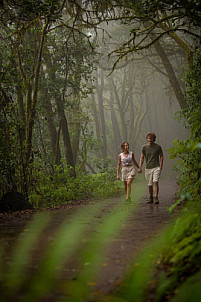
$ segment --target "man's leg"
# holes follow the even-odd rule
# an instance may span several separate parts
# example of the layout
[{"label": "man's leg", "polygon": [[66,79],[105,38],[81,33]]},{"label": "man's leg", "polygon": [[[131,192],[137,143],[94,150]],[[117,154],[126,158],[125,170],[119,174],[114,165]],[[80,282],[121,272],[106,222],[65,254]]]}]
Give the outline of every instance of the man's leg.
[{"label": "man's leg", "polygon": [[149,197],[148,203],[153,203],[153,169],[145,169],[145,177],[148,183],[148,187]]},{"label": "man's leg", "polygon": [[152,185],[148,185],[149,199],[148,203],[152,203],[153,201],[153,186]]},{"label": "man's leg", "polygon": [[152,185],[148,185],[148,187],[149,195],[153,197],[153,186]]},{"label": "man's leg", "polygon": [[159,189],[159,183],[158,182],[154,182],[154,196],[157,197],[158,197]]},{"label": "man's leg", "polygon": [[158,167],[156,168],[155,169],[153,175],[154,191],[154,195],[153,200],[155,204],[158,204],[159,202],[158,198],[159,188],[159,184],[160,172],[160,168]]}]

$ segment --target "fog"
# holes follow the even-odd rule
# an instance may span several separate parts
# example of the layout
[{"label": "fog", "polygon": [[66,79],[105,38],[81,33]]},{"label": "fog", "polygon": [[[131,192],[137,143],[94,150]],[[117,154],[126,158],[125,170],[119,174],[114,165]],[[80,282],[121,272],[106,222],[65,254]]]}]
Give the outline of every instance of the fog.
[{"label": "fog", "polygon": [[[168,34],[162,29],[157,27],[149,35],[145,24],[135,18],[121,21],[121,12],[114,21],[112,11],[108,22],[103,22],[106,16],[96,20],[97,14],[93,20],[96,24],[90,25],[88,16],[85,26],[81,27],[80,19],[73,22],[65,12],[63,21],[70,23],[71,27],[66,26],[58,20],[54,25],[50,22],[48,32],[44,31],[40,24],[32,24],[33,28],[26,28],[20,43],[15,35],[14,25],[10,29],[16,40],[9,40],[6,29],[1,40],[2,62],[6,72],[4,92],[7,91],[5,106],[9,107],[6,117],[2,114],[2,121],[14,121],[17,126],[13,129],[13,148],[16,153],[16,158],[26,158],[22,163],[24,172],[31,162],[46,166],[52,172],[55,166],[66,164],[72,167],[72,172],[76,177],[76,170],[93,174],[116,169],[118,155],[121,151],[121,143],[127,140],[139,163],[142,145],[146,143],[146,132],[155,132],[157,137],[156,142],[162,146],[165,156],[164,169],[164,176],[172,177],[176,175],[171,168],[173,162],[169,160],[168,150],[175,139],[185,140],[189,135],[188,130],[184,128],[183,122],[175,118],[176,113],[180,110],[184,103],[184,78],[187,68],[187,57],[181,46]],[[5,127],[5,144],[3,148],[5,170],[7,171],[6,150],[10,150],[10,143],[6,133],[11,131],[7,124],[2,122]],[[40,52],[38,30],[43,34],[45,39]],[[160,39],[153,42],[154,36],[162,33]],[[177,36],[186,42],[180,31]],[[191,48],[193,41],[187,41],[187,45]],[[13,51],[12,60],[7,48]],[[7,102],[11,96],[13,102]],[[7,67],[10,63],[12,68]],[[21,147],[16,149],[16,145]],[[17,18],[14,22],[18,23]]]},{"label": "fog", "polygon": [[[138,162],[140,157],[142,145],[146,143],[146,136],[147,132],[155,132],[157,137],[156,142],[162,146],[165,159],[164,163],[163,176],[171,178],[177,175],[171,170],[175,161],[170,160],[168,149],[172,146],[172,142],[176,139],[184,140],[188,138],[189,132],[184,126],[184,121],[179,121],[175,116],[181,108],[172,86],[170,80],[159,55],[153,46],[137,53],[131,52],[118,60],[120,52],[115,52],[129,37],[130,33],[130,29],[128,25],[123,26],[115,22],[111,24],[102,26],[104,34],[100,33],[98,37],[94,34],[90,33],[93,38],[99,39],[99,61],[95,75],[95,80],[90,84],[95,86],[94,93],[90,95],[91,106],[89,111],[91,115],[91,126],[96,137],[102,144],[100,155],[105,159],[108,157],[108,162],[115,166],[118,155],[121,151],[121,143],[125,141],[129,142],[131,151],[133,151]],[[184,53],[175,45],[170,43],[169,39],[165,38],[161,42],[164,51],[168,54],[168,58],[173,68],[180,87],[182,88],[184,78],[186,63]]]}]

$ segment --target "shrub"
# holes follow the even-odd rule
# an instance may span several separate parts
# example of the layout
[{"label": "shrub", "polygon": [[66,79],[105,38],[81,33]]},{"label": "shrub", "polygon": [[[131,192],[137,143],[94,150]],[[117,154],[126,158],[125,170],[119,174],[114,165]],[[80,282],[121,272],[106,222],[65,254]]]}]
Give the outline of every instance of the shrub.
[{"label": "shrub", "polygon": [[70,167],[64,165],[55,167],[54,172],[45,170],[39,163],[34,163],[32,167],[32,190],[30,196],[32,203],[37,207],[49,206],[53,206],[57,205],[64,204],[73,200],[77,200],[92,197],[98,198],[107,197],[113,196],[121,193],[122,189],[122,185],[121,182],[116,181],[116,172],[112,170],[108,172],[100,173],[94,175],[90,175],[85,173],[79,173],[76,178],[71,177]]}]

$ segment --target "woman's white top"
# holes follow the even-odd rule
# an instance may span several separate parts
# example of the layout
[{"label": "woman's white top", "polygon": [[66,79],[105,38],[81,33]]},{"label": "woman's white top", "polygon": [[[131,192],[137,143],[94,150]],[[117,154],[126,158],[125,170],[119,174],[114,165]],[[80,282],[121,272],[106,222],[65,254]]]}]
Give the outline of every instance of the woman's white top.
[{"label": "woman's white top", "polygon": [[133,164],[132,156],[132,152],[130,150],[128,156],[129,157],[125,157],[123,153],[124,152],[120,153],[122,165],[123,167],[128,166],[132,166]]}]

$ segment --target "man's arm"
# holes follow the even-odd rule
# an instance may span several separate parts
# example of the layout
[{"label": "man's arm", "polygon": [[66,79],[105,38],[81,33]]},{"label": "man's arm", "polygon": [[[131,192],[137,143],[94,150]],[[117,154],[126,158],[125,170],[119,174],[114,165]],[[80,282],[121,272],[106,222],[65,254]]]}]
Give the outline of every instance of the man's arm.
[{"label": "man's arm", "polygon": [[139,168],[138,169],[138,173],[142,173],[142,168],[141,168],[143,164],[144,160],[144,154],[141,154]]},{"label": "man's arm", "polygon": [[164,158],[163,152],[161,153],[160,153],[159,157],[160,155],[160,170],[162,170]]}]

